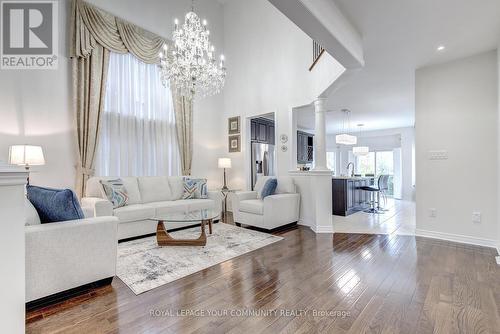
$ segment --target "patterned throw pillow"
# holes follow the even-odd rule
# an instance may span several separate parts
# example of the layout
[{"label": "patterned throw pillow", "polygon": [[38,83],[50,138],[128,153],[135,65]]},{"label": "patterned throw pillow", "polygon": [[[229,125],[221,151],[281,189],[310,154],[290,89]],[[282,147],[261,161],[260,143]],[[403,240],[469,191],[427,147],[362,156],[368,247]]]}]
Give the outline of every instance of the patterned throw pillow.
[{"label": "patterned throw pillow", "polygon": [[118,208],[127,205],[128,200],[128,196],[125,186],[124,188],[123,180],[119,179],[115,179],[113,180],[100,180],[107,198],[113,204],[113,208]]},{"label": "patterned throw pillow", "polygon": [[196,180],[197,184],[195,194],[195,198],[198,199],[207,199],[208,197],[207,180],[205,179],[198,179]]},{"label": "patterned throw pillow", "polygon": [[184,193],[182,199],[204,199],[208,198],[207,183],[207,179],[193,179],[185,177],[183,179],[184,189]]}]

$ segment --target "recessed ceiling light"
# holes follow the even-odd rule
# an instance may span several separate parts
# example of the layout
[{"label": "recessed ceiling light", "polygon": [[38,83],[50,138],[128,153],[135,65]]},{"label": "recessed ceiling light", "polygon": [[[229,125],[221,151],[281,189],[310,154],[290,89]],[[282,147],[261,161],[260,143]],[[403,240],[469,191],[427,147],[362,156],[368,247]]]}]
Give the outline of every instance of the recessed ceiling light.
[{"label": "recessed ceiling light", "polygon": [[445,46],[442,45],[437,47],[437,51],[444,51],[445,50]]}]

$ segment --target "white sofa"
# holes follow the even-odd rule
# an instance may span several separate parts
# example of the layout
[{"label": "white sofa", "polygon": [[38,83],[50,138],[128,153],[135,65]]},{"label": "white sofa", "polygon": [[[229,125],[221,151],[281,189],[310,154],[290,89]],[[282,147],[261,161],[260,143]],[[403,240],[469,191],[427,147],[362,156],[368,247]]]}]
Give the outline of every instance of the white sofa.
[{"label": "white sofa", "polygon": [[[114,216],[119,219],[118,230],[118,240],[155,233],[158,224],[150,218],[166,213],[188,211],[213,208],[222,211],[222,199],[219,191],[208,192],[208,199],[182,199],[184,190],[182,177],[120,177],[123,181],[129,198],[126,206],[114,209],[111,202],[107,200],[100,181],[104,179],[115,179],[119,177],[92,177],[87,181],[85,197],[81,199],[82,208],[86,215],[98,217],[103,216]],[[167,229],[177,228],[192,225],[192,223],[175,223],[167,225]]]},{"label": "white sofa", "polygon": [[299,218],[299,214],[300,194],[296,193],[296,188],[292,177],[277,177],[277,187],[274,195],[271,195],[261,199],[259,195],[265,183],[268,179],[273,177],[267,176],[259,178],[255,186],[255,191],[238,192],[231,194],[231,201],[234,219],[235,223],[253,226],[264,229],[270,230],[285,225],[298,222]]},{"label": "white sofa", "polygon": [[110,283],[116,272],[117,246],[117,227],[118,219],[114,217],[103,217],[53,223],[41,224],[37,212],[31,204],[27,203],[26,208],[27,220],[25,228],[25,236],[26,302],[39,302],[43,298],[85,285],[100,282],[101,284]]}]

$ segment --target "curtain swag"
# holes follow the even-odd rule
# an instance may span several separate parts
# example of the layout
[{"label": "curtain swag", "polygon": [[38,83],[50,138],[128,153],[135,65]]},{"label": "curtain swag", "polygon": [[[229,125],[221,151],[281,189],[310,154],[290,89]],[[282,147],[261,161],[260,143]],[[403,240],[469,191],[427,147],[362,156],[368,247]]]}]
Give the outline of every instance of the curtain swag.
[{"label": "curtain swag", "polygon": [[99,44],[110,51],[123,54],[129,52],[142,61],[149,64],[155,64],[159,63],[159,54],[164,44],[172,44],[170,40],[165,39],[157,35],[125,21],[93,6],[81,0],[73,0],[71,31],[70,56],[87,58],[98,43]]},{"label": "curtain swag", "polygon": [[[73,74],[74,96],[73,103],[76,115],[76,123],[79,163],[77,167],[77,192],[79,196],[84,196],[86,180],[94,174],[95,155],[100,129],[100,123],[104,100],[109,58],[109,52],[122,53],[130,53],[145,63],[152,64],[159,64],[159,54],[164,44],[173,45],[170,41],[99,9],[81,0],[73,0],[71,13],[70,56],[73,60]],[[177,96],[174,103],[175,109],[177,133],[182,163],[183,174],[189,174],[191,169],[192,151],[192,101],[186,101],[183,97]]]}]

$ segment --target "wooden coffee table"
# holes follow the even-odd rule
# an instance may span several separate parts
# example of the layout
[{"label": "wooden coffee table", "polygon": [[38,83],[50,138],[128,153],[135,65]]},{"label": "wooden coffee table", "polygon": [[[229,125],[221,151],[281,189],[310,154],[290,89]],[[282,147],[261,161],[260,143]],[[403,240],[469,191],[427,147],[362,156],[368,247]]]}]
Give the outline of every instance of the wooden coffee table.
[{"label": "wooden coffee table", "polygon": [[[220,212],[215,210],[196,210],[194,211],[173,213],[156,216],[150,219],[158,222],[156,234],[158,246],[205,246],[207,241],[205,230],[205,225],[208,224],[209,228],[209,233],[212,234],[212,221],[219,216]],[[201,229],[201,233],[199,237],[195,239],[175,239],[168,233],[165,227],[165,223],[188,223],[191,222],[200,222]]]}]

